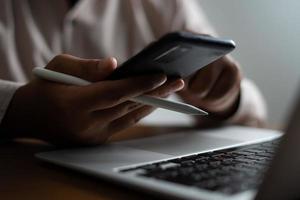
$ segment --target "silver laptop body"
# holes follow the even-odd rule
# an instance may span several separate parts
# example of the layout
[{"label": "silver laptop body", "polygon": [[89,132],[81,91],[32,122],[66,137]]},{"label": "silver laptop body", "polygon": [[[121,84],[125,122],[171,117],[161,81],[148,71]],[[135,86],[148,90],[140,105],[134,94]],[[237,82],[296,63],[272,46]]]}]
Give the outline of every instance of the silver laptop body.
[{"label": "silver laptop body", "polygon": [[[209,130],[189,131],[178,133],[172,133],[164,135],[147,138],[124,141],[93,147],[45,152],[36,155],[39,159],[53,163],[101,178],[116,182],[135,189],[142,189],[146,192],[172,199],[176,198],[181,199],[254,199],[288,199],[300,196],[299,187],[296,183],[300,181],[300,102],[299,102],[292,117],[285,135],[280,132],[273,130],[251,128],[236,126],[225,127]],[[212,191],[189,185],[186,185],[141,175],[145,171],[139,166],[147,166],[157,162],[162,163],[162,167],[174,167],[167,161],[181,157],[226,149],[238,148],[253,144],[258,144],[278,139],[280,136],[282,141],[279,146],[275,158],[266,174],[261,187],[232,194],[216,191]]]}]

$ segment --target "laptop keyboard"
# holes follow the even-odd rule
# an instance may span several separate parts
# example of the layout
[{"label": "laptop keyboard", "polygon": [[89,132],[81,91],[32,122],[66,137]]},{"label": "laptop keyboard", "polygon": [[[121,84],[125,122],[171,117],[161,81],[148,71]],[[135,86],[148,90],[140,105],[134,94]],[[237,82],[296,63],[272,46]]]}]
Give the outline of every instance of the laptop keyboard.
[{"label": "laptop keyboard", "polygon": [[247,190],[258,188],[262,181],[264,173],[267,169],[269,164],[272,159],[279,142],[279,138],[271,141],[239,147],[191,155],[140,166],[126,169],[120,170],[121,173],[134,173],[138,176],[140,176],[157,179],[178,184],[229,194],[233,194]]}]

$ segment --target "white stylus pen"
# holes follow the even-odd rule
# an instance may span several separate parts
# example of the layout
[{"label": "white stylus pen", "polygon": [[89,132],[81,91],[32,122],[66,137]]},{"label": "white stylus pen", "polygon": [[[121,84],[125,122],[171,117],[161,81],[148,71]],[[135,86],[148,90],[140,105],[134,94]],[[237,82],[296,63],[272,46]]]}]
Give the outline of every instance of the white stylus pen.
[{"label": "white stylus pen", "polygon": [[[148,105],[178,112],[191,115],[208,115],[208,113],[194,106],[187,104],[184,103],[167,100],[162,98],[154,97],[146,95],[141,95],[143,96],[134,97],[129,100],[147,105]],[[34,68],[33,70],[33,74],[38,77],[47,80],[62,83],[71,85],[84,86],[91,84],[91,82],[82,79],[77,77],[54,71],[43,68]]]}]

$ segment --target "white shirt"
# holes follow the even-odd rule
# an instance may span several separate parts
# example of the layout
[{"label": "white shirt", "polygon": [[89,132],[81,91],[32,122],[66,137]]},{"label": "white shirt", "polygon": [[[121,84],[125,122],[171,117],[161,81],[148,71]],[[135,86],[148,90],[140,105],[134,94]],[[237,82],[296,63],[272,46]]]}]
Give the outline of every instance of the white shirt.
[{"label": "white shirt", "polygon": [[[0,123],[16,89],[29,80],[31,76],[31,70],[38,66],[45,66],[56,54],[66,53],[85,58],[99,58],[113,56],[121,63],[136,53],[148,44],[170,31],[187,30],[214,35],[215,33],[208,23],[201,9],[196,1],[192,0],[97,0],[81,0],[70,10],[67,1],[59,0],[44,1],[36,0],[0,0]],[[232,122],[246,115],[262,119],[266,118],[266,111],[263,99],[256,87],[251,81],[244,79],[241,84],[241,98],[239,108],[235,115],[230,119]]]}]

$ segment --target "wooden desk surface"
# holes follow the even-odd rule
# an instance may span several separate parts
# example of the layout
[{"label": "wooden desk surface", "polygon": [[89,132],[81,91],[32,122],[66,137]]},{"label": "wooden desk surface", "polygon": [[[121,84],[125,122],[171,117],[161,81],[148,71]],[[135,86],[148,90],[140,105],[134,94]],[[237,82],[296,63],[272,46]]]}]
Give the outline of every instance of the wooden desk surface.
[{"label": "wooden desk surface", "polygon": [[[56,200],[62,199],[79,200],[85,199],[86,200],[133,199],[140,199],[147,200],[154,199],[154,197],[141,192],[136,191],[117,185],[117,184],[105,181],[72,171],[50,164],[45,163],[38,160],[34,157],[35,153],[52,149],[54,148],[39,141],[31,140],[22,140],[0,145],[0,199],[7,200],[22,199],[27,200],[31,199]],[[180,127],[135,127],[120,133],[112,138],[112,141],[123,140],[131,138],[144,137],[176,131],[184,130],[190,128]]]}]

